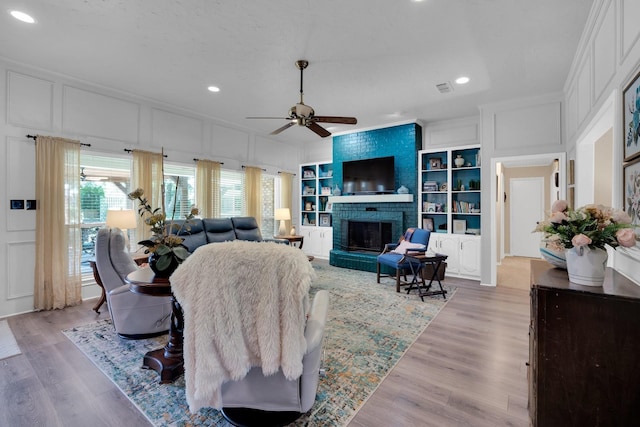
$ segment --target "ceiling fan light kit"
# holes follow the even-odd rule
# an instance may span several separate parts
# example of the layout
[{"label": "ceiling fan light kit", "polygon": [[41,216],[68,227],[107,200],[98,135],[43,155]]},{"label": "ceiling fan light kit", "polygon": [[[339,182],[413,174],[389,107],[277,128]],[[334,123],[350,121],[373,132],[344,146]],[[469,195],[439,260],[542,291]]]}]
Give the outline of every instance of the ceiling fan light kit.
[{"label": "ceiling fan light kit", "polygon": [[[328,116],[316,116],[314,109],[303,102],[303,73],[309,64],[308,60],[298,60],[295,64],[300,71],[300,102],[291,107],[288,114],[284,119],[290,122],[273,131],[270,135],[276,135],[289,128],[295,125],[306,127],[318,135],[323,138],[331,135],[331,132],[319,125],[318,122],[323,123],[348,124],[356,125],[358,120],[354,117]],[[278,117],[248,117],[248,119],[283,119]]]}]

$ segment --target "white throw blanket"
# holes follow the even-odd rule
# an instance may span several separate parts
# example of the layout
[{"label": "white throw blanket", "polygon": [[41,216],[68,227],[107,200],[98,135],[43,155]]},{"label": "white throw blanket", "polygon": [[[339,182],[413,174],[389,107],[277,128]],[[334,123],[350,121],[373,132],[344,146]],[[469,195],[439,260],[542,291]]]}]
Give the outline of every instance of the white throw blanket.
[{"label": "white throw blanket", "polygon": [[308,294],[311,281],[315,274],[306,256],[299,248],[271,242],[238,241],[202,245],[174,272],[170,279],[173,292],[184,312],[184,360],[187,402],[191,411],[195,412],[202,407],[222,408],[220,388],[225,381],[242,379],[253,366],[261,366],[266,375],[275,374],[280,367],[288,379],[295,379],[302,374],[302,358],[306,350],[304,331],[309,304]]}]

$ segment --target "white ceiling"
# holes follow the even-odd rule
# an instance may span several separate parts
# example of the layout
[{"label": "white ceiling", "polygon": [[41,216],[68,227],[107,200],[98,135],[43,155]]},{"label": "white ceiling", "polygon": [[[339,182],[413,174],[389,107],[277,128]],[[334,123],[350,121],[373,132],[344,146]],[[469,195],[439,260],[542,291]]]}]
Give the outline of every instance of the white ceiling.
[{"label": "white ceiling", "polygon": [[[246,120],[247,116],[284,116],[299,99],[299,73],[294,64],[298,58],[311,62],[304,75],[304,102],[314,108],[317,115],[356,116],[359,124],[331,129],[335,133],[416,119],[426,122],[478,114],[478,105],[562,90],[593,0],[382,0],[279,0],[275,1],[217,0],[7,0],[0,18],[0,57],[175,106],[284,142],[304,142],[320,140],[311,130],[295,126],[274,137],[267,134],[286,123],[282,120]],[[34,15],[38,23],[30,25],[14,20],[6,10],[19,9]],[[434,85],[449,81],[454,87],[453,93],[441,94]],[[456,86],[453,80],[464,74],[472,79],[466,86]],[[222,88],[216,95],[205,89],[211,84]]]}]

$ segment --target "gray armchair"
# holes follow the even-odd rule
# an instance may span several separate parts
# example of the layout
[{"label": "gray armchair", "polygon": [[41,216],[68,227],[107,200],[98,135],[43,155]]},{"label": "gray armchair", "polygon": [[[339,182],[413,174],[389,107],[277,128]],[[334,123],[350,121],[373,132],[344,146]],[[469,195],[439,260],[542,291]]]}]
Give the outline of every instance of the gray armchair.
[{"label": "gray armchair", "polygon": [[260,367],[253,367],[242,380],[227,382],[222,387],[223,415],[228,421],[237,426],[282,426],[290,423],[311,409],[315,401],[321,367],[322,351],[322,344],[328,309],[329,299],[329,292],[321,289],[314,297],[305,328],[305,340],[307,344],[307,351],[303,358],[303,373],[298,379],[290,381],[286,379],[281,370],[270,376],[264,376]]},{"label": "gray armchair", "polygon": [[160,297],[138,294],[131,292],[128,284],[124,281],[126,276],[138,267],[131,257],[126,247],[125,237],[121,229],[105,227],[98,231],[95,247],[96,266],[105,290],[108,307],[115,330],[121,337],[129,339],[140,339],[165,334],[169,329],[171,310],[171,302],[169,297]]}]

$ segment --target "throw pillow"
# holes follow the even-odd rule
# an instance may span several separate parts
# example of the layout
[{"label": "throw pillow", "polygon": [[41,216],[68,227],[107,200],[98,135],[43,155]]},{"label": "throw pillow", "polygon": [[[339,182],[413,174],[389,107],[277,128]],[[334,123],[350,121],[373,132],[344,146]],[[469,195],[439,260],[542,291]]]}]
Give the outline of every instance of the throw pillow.
[{"label": "throw pillow", "polygon": [[405,240],[402,240],[395,249],[394,249],[390,252],[401,254],[405,255],[404,254],[408,251],[423,251],[425,250],[425,246],[423,244],[415,243],[410,242]]}]

